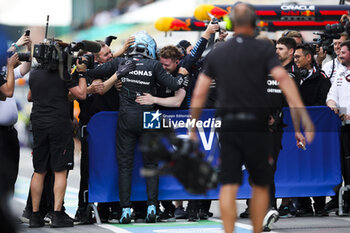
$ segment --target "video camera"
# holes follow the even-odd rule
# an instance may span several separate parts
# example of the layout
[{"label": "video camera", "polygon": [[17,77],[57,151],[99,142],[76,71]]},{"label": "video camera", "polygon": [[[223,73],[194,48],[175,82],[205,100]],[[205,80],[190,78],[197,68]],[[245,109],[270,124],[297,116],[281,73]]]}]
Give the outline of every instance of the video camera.
[{"label": "video camera", "polygon": [[[88,68],[93,68],[94,62],[94,55],[90,54],[82,56],[75,56],[74,52],[79,52],[77,51],[82,50],[95,53],[99,52],[101,47],[98,43],[91,41],[83,41],[77,43],[73,42],[69,44],[53,39],[48,39],[49,43],[42,43],[34,45],[33,57],[35,57],[39,63],[45,66],[46,64],[49,69],[54,70],[58,69],[59,62],[65,62],[68,68],[75,64],[78,59],[80,64],[85,63]],[[82,57],[86,57],[86,61],[82,61]]]},{"label": "video camera", "polygon": [[148,158],[159,161],[165,161],[164,165],[156,169],[142,169],[141,174],[145,176],[164,175],[173,175],[184,187],[189,193],[196,194],[205,194],[210,189],[216,188],[218,184],[218,173],[212,166],[209,161],[204,161],[204,154],[198,150],[198,144],[187,138],[182,138],[178,137],[172,132],[157,132],[146,133],[140,140],[140,149],[144,156],[148,156]]},{"label": "video camera", "polygon": [[94,68],[94,58],[93,54],[87,54],[83,56],[77,56],[77,52],[81,50],[94,53],[98,53],[101,48],[100,44],[96,42],[84,40],[80,42],[65,43],[60,40],[51,39],[47,39],[48,26],[49,16],[47,16],[47,20],[45,36],[44,42],[39,44],[35,44],[34,47],[33,56],[43,68],[51,70],[58,70],[60,74],[61,80],[69,81],[63,74],[65,69],[69,70],[78,60],[80,64],[85,64],[88,69]]},{"label": "video camera", "polygon": [[339,39],[341,33],[345,32],[349,34],[350,34],[350,24],[349,20],[345,16],[342,23],[335,24],[329,25],[331,24],[327,24],[323,33],[315,33],[313,34],[318,35],[321,37],[319,38],[312,39],[316,42],[314,46],[322,47],[324,51],[327,51],[328,53],[332,51],[332,47],[333,39]]}]

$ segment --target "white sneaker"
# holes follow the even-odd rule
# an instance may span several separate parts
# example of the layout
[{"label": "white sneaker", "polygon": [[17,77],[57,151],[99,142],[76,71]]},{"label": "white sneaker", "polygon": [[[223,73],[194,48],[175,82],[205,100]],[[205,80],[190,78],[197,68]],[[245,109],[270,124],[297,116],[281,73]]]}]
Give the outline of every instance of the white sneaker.
[{"label": "white sneaker", "polygon": [[276,222],[279,220],[279,215],[278,211],[277,211],[273,209],[272,209],[268,211],[264,218],[263,223],[263,231],[269,231],[271,230],[271,226]]}]

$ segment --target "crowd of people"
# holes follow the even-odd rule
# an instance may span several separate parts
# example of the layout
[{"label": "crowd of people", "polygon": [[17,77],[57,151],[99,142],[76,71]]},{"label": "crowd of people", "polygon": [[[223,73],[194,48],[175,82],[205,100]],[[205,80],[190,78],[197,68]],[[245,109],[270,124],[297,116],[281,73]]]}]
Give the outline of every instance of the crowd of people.
[{"label": "crowd of people", "polygon": [[[106,42],[97,41],[101,49],[94,53],[94,68],[87,69],[86,64],[77,62],[73,68],[53,69],[48,63],[31,68],[31,59],[20,62],[16,51],[23,46],[30,52],[32,48],[30,36],[25,34],[7,50],[14,53],[8,58],[5,72],[0,76],[0,148],[2,163],[0,184],[7,189],[9,193],[13,193],[18,171],[19,157],[19,145],[14,125],[17,120],[17,111],[13,97],[14,80],[30,72],[28,100],[33,102],[31,117],[32,131],[34,137],[33,158],[34,172],[31,181],[27,204],[22,216],[29,219],[29,227],[42,227],[48,219],[53,227],[73,227],[75,221],[85,224],[93,223],[93,211],[88,205],[89,162],[87,124],[93,115],[102,111],[119,111],[116,139],[119,186],[119,202],[98,204],[98,211],[102,222],[127,224],[133,221],[151,223],[163,221],[175,221],[179,218],[197,221],[211,217],[210,200],[190,200],[185,211],[182,201],[158,201],[158,176],[146,177],[147,201],[131,202],[132,173],[136,143],[148,131],[143,128],[143,112],[158,109],[190,109],[192,118],[199,119],[202,108],[216,108],[223,125],[219,130],[221,151],[220,180],[222,184],[220,195],[220,206],[225,232],[232,232],[236,216],[235,197],[242,178],[241,165],[245,165],[250,173],[253,190],[252,199],[247,201],[247,210],[240,214],[241,218],[252,217],[254,232],[270,229],[272,224],[280,217],[326,216],[338,207],[337,196],[327,203],[325,197],[312,197],[313,203],[309,197],[283,198],[281,205],[277,206],[275,195],[274,175],[283,135],[283,117],[282,108],[289,105],[292,112],[297,147],[302,148],[314,138],[314,126],[304,106],[328,106],[344,121],[341,130],[341,155],[344,183],[349,185],[349,143],[350,103],[347,99],[349,94],[350,42],[346,33],[333,41],[334,55],[331,61],[325,62],[326,54],[322,48],[316,48],[303,42],[301,34],[296,31],[288,31],[275,41],[255,35],[255,11],[250,5],[239,3],[232,9],[231,19],[235,32],[232,37],[226,38],[228,34],[216,24],[209,23],[205,31],[195,45],[186,40],[181,40],[178,44],[166,46],[158,50],[156,41],[144,31],[136,33],[129,38],[121,49],[113,53]],[[80,184],[78,208],[74,219],[65,214],[64,198],[69,170],[73,169],[74,148],[71,104],[74,99],[78,100],[80,108],[78,136],[81,142]],[[157,161],[147,156],[143,156],[144,166],[151,169],[157,167]],[[217,39],[207,56],[203,56],[209,40],[217,34]],[[345,213],[349,213],[349,196],[345,193]],[[189,131],[190,139],[197,141],[196,132],[194,128]],[[300,133],[299,125],[303,126],[305,134]],[[80,56],[88,52],[81,51]],[[254,71],[250,68],[254,63]],[[279,82],[271,82],[272,78]]]}]

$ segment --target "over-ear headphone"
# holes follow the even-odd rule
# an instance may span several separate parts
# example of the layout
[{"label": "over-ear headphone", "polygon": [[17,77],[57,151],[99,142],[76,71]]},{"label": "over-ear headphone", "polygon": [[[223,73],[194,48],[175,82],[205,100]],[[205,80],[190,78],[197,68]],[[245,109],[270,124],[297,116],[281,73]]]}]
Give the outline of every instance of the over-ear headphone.
[{"label": "over-ear headphone", "polygon": [[186,49],[182,46],[179,44],[176,45],[176,46],[179,50],[180,48],[180,50],[184,57],[185,55],[186,57]]},{"label": "over-ear headphone", "polygon": [[308,69],[304,68],[300,68],[299,71],[300,76],[302,79],[303,81],[306,77],[307,79],[307,77],[309,73]]}]

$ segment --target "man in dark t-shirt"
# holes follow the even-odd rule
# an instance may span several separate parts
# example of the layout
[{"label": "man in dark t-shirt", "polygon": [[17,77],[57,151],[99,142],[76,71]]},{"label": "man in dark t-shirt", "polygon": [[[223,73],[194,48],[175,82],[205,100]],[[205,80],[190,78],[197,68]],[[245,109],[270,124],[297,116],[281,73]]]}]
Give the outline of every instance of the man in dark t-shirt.
[{"label": "man in dark t-shirt", "polygon": [[[86,98],[86,80],[78,75],[69,81],[61,80],[58,70],[52,71],[41,67],[34,70],[30,73],[29,82],[30,90],[27,98],[33,102],[31,117],[34,138],[33,157],[34,174],[31,183],[32,207],[32,212],[29,223],[30,227],[43,227],[44,223],[39,211],[39,205],[43,188],[44,179],[49,168],[55,174],[54,191],[54,211],[52,215],[51,227],[73,227],[73,222],[69,217],[62,209],[62,204],[66,188],[67,180],[67,171],[73,168],[74,158],[74,153],[73,130],[70,115],[70,107],[68,97],[69,92],[77,98],[82,99]],[[64,71],[64,77],[69,80],[70,76],[66,68]],[[78,70],[85,65],[78,66]]]},{"label": "man in dark t-shirt", "polygon": [[[215,78],[217,85],[217,112],[223,121],[219,132],[219,136],[221,148],[221,179],[222,185],[220,193],[220,201],[221,215],[226,233],[233,233],[236,211],[235,200],[242,176],[241,170],[243,163],[250,173],[253,192],[251,205],[253,228],[254,233],[261,232],[264,218],[266,213],[269,200],[268,187],[272,174],[268,161],[268,153],[269,149],[267,140],[269,108],[265,107],[268,100],[266,89],[266,78],[269,73],[280,83],[280,87],[287,97],[291,107],[295,107],[294,111],[306,129],[306,136],[309,142],[313,141],[314,134],[312,121],[304,107],[294,82],[289,77],[284,68],[280,65],[273,46],[265,41],[259,41],[253,38],[256,18],[255,11],[252,6],[240,2],[233,8],[231,17],[234,25],[235,37],[219,46],[208,54],[203,73],[199,77],[193,95],[191,105],[191,114],[193,119],[200,119],[201,110],[204,104],[212,79]],[[297,128],[296,136],[297,142],[305,143],[305,139]],[[191,139],[197,140],[196,128],[192,128],[190,134]],[[295,125],[301,125],[295,118]]]}]

